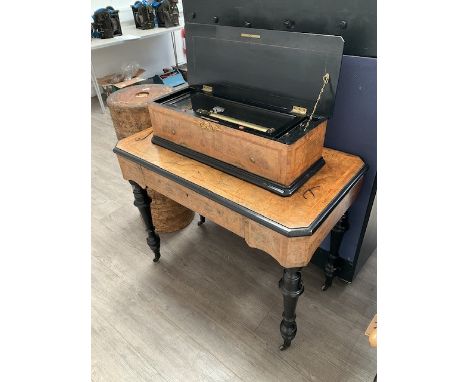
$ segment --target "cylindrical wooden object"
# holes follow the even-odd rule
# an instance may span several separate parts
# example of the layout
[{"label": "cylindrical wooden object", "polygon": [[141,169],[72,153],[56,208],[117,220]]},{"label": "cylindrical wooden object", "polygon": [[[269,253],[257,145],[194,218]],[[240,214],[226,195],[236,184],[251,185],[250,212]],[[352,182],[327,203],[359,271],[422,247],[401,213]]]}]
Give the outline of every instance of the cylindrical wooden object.
[{"label": "cylindrical wooden object", "polygon": [[137,85],[128,87],[117,91],[113,93],[108,97],[107,102],[118,140],[122,139],[145,129],[152,127],[150,116],[148,110],[148,105],[156,99],[173,91],[171,87],[154,84],[148,84],[144,85]]},{"label": "cylindrical wooden object", "polygon": [[[144,85],[137,85],[122,89],[113,93],[108,97],[107,102],[115,130],[118,140],[122,139],[152,126],[150,117],[147,106],[157,98],[173,91],[172,87],[154,84],[146,84]],[[181,229],[187,226],[193,220],[194,212],[164,196],[152,190],[147,191],[152,200],[151,207],[153,222],[158,232],[173,232]]]}]

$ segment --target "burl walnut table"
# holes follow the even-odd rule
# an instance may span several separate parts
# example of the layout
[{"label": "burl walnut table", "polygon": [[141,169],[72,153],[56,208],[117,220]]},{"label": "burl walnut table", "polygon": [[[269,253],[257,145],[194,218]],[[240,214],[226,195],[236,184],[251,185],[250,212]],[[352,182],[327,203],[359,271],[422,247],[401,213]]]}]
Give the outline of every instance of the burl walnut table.
[{"label": "burl walnut table", "polygon": [[297,332],[295,314],[297,302],[304,289],[301,279],[301,268],[307,266],[317,248],[331,231],[331,237],[329,258],[325,270],[325,282],[321,289],[325,290],[331,286],[335,271],[335,265],[343,236],[348,228],[347,211],[358,195],[367,166],[359,157],[334,150],[325,148],[323,155],[326,163],[321,170],[290,197],[282,197],[196,161],[155,145],[151,143],[152,129],[148,129],[119,141],[114,151],[117,155],[123,176],[133,186],[134,203],[142,215],[148,236],[147,243],[155,255],[153,262],[160,259],[160,239],[153,225],[150,209],[150,199],[145,188],[152,189],[201,214],[200,224],[204,223],[205,217],[244,238],[249,246],[263,250],[274,258],[284,269],[279,285],[283,294],[284,308],[280,329],[284,342],[279,349],[288,348]]}]

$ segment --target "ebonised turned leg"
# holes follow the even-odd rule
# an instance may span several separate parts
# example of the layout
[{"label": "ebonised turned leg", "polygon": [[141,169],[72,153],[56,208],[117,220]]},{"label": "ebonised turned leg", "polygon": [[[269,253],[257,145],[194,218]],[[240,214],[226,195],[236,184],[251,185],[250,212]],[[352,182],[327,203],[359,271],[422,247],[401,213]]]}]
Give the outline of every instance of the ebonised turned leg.
[{"label": "ebonised turned leg", "polygon": [[201,226],[204,222],[205,224],[205,217],[202,215],[200,215],[200,218],[198,224],[197,222],[198,226]]},{"label": "ebonised turned leg", "polygon": [[134,204],[139,210],[145,224],[147,233],[147,243],[150,248],[154,253],[155,256],[153,260],[155,262],[159,261],[160,255],[160,239],[159,235],[155,232],[155,228],[153,224],[150,205],[151,203],[151,199],[148,195],[147,191],[135,182],[133,181],[129,181],[133,189],[134,199]]},{"label": "ebonised turned leg", "polygon": [[297,329],[296,320],[296,307],[299,296],[303,293],[304,289],[301,278],[300,268],[286,268],[283,272],[283,277],[280,281],[280,286],[283,296],[284,309],[280,326],[280,331],[283,338],[284,342],[280,347],[280,350],[284,350],[288,348],[296,335]]},{"label": "ebonised turned leg", "polygon": [[325,281],[322,287],[322,291],[327,290],[332,284],[336,271],[337,261],[339,257],[339,249],[345,233],[349,229],[348,212],[345,213],[338,222],[333,228],[331,232],[330,245],[330,250],[327,263],[324,270],[325,274]]}]

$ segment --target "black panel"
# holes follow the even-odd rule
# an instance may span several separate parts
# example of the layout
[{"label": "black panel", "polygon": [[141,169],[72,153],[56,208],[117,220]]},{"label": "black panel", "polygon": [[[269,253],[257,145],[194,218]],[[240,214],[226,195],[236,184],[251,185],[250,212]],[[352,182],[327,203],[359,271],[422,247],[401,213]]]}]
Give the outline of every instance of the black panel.
[{"label": "black panel", "polygon": [[188,81],[191,87],[200,88],[204,85],[213,86],[213,95],[284,112],[290,112],[294,105],[306,108],[311,112],[322,87],[324,74],[329,73],[330,79],[325,88],[315,115],[330,117],[332,113],[339,76],[343,49],[343,41],[342,37],[248,28],[239,28],[209,25],[186,24],[187,57],[188,61]]},{"label": "black panel", "polygon": [[377,57],[377,33],[376,0],[296,0],[292,1],[280,0],[238,0],[234,1],[220,0],[183,0],[185,21],[186,23],[214,24],[241,27],[248,25],[253,28],[281,30],[343,36],[345,41],[344,54],[371,57]]},{"label": "black panel", "polygon": [[[360,242],[363,233],[366,229],[367,223],[366,211],[369,211],[369,205],[374,201],[374,192],[373,187],[377,171],[377,66],[377,59],[360,57],[344,56],[341,69],[339,89],[335,103],[334,116],[328,123],[324,146],[338,150],[358,155],[370,166],[358,197],[349,210],[350,216],[350,228],[347,232],[340,248],[340,256],[346,261],[356,264],[359,258]],[[328,249],[328,238],[320,247]]]}]

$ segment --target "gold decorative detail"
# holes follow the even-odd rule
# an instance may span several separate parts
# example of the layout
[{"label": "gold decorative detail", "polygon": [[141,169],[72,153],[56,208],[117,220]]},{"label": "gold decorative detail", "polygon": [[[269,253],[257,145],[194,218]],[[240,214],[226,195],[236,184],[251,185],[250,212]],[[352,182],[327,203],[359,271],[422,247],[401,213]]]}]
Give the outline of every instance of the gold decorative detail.
[{"label": "gold decorative detail", "polygon": [[261,37],[260,35],[252,34],[243,33],[242,32],[241,37],[251,38],[260,39]]},{"label": "gold decorative detail", "polygon": [[293,106],[292,110],[291,112],[295,114],[302,115],[306,115],[307,113],[307,108],[302,107],[298,106]]},{"label": "gold decorative detail", "polygon": [[200,121],[200,127],[203,129],[210,131],[219,131],[221,130],[220,127],[212,123],[205,121],[201,120],[203,121]]},{"label": "gold decorative detail", "polygon": [[[235,124],[242,130],[244,128],[248,128],[270,134],[276,130],[273,128],[269,128],[252,123],[235,118],[227,116],[215,111],[216,107],[209,111],[202,109],[197,109],[196,112],[204,117],[201,118],[211,119],[207,117],[209,117],[221,120]],[[219,108],[222,109],[224,112],[224,108]]]},{"label": "gold decorative detail", "polygon": [[304,130],[307,129],[310,123],[313,119],[313,117],[314,115],[322,94],[326,85],[327,84],[328,84],[330,76],[329,73],[326,73],[323,77],[323,84],[316,101],[312,112],[304,128]]},{"label": "gold decorative detail", "polygon": [[270,129],[259,125],[244,121],[231,117],[216,113],[210,113],[209,116],[216,118],[235,124],[255,130],[263,132],[269,132]]},{"label": "gold decorative detail", "polygon": [[212,93],[213,89],[212,86],[207,85],[203,85],[202,87],[202,91]]}]

